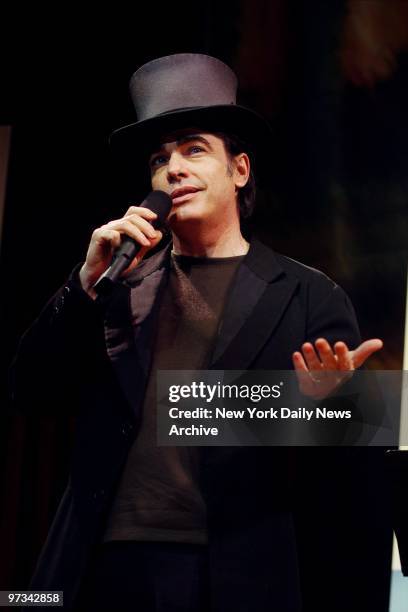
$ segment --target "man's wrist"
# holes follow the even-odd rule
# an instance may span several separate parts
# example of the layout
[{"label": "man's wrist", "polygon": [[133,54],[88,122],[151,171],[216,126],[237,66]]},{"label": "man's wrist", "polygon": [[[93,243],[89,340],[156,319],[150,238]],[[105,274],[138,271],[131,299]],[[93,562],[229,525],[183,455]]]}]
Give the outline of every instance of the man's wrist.
[{"label": "man's wrist", "polygon": [[93,287],[89,282],[86,272],[86,264],[84,264],[81,268],[79,272],[79,280],[82,288],[88,295],[90,297],[94,300],[97,298],[97,294],[93,288]]}]

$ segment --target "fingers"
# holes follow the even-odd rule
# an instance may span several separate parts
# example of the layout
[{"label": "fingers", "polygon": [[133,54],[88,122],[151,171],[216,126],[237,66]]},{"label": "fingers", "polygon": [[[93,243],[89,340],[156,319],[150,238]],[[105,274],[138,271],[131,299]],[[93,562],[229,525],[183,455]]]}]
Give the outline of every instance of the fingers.
[{"label": "fingers", "polygon": [[[316,351],[312,343],[308,342],[302,345],[302,350],[305,362],[308,370],[317,372],[321,370],[323,363],[323,358],[329,365],[328,369],[332,369],[329,363],[331,359],[327,353],[326,346],[323,347],[322,343],[316,340],[315,345],[319,352]],[[328,346],[331,353],[331,350],[329,344]]]},{"label": "fingers", "polygon": [[156,231],[148,221],[136,214],[131,214],[133,215],[126,216],[121,219],[112,221],[103,226],[102,229],[112,229],[129,236],[143,246],[149,246],[151,241],[155,239],[157,234]]},{"label": "fingers", "polygon": [[335,353],[337,358],[338,368],[340,370],[346,371],[355,369],[351,357],[351,353],[347,346],[344,342],[338,341],[334,346]]},{"label": "fingers", "polygon": [[302,353],[297,351],[298,352],[293,353],[292,358],[292,360],[295,370],[299,372],[307,372],[309,371],[304,359]]},{"label": "fingers", "polygon": [[372,339],[365,341],[358,347],[353,351],[351,351],[351,357],[354,367],[357,368],[361,366],[373,353],[379,350],[383,347],[383,341],[377,338],[378,339]]},{"label": "fingers", "polygon": [[135,257],[130,265],[122,274],[122,276],[127,275],[130,271],[134,269],[143,258],[147,251],[155,247],[159,243],[163,236],[162,232],[158,230],[156,231],[157,236],[151,243],[150,247],[142,247]]},{"label": "fingers", "polygon": [[292,356],[292,359],[296,375],[298,380],[300,392],[304,394],[304,395],[308,395],[312,393],[313,382],[312,382],[308,368],[301,352],[296,351]]},{"label": "fingers", "polygon": [[349,370],[354,369],[353,363],[351,357],[351,353],[344,342],[337,342],[334,347],[334,352],[326,338],[319,338],[314,344],[307,342],[302,345],[302,353],[298,352],[293,355],[294,365],[301,369],[305,367],[310,371],[314,372],[342,370]]},{"label": "fingers", "polygon": [[311,372],[315,372],[324,371],[325,372],[337,370],[342,371],[351,371],[358,368],[375,352],[379,350],[383,347],[383,342],[379,339],[371,339],[364,342],[354,350],[350,351],[346,343],[339,341],[334,344],[334,351],[328,342],[325,338],[319,338],[314,344],[307,342],[302,345],[301,352],[294,352],[293,357],[294,368],[303,372],[305,368]]},{"label": "fingers", "polygon": [[149,221],[153,221],[157,218],[157,214],[151,210],[147,208],[139,206],[130,206],[128,210],[126,212],[124,216],[126,217],[134,215],[138,215],[138,216],[148,220]]},{"label": "fingers", "polygon": [[92,235],[92,240],[99,244],[114,248],[118,247],[121,242],[121,236],[120,232],[113,229],[109,229],[104,226],[94,231]]},{"label": "fingers", "polygon": [[318,352],[321,362],[320,369],[322,365],[325,370],[337,370],[338,368],[337,358],[327,340],[323,338],[319,338],[315,343],[315,347],[317,348]]},{"label": "fingers", "polygon": [[293,353],[292,358],[293,364],[299,379],[304,384],[308,384],[308,380],[313,381],[321,376],[324,371],[324,367],[320,361],[316,352],[312,344],[310,343],[304,343],[302,346],[303,355],[300,351]]}]

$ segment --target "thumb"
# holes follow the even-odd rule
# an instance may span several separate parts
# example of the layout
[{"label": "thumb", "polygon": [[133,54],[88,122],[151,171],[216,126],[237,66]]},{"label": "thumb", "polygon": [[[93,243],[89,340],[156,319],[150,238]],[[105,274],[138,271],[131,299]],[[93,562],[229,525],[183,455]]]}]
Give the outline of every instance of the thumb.
[{"label": "thumb", "polygon": [[352,358],[353,364],[355,368],[359,368],[373,353],[379,350],[383,347],[383,342],[379,339],[371,339],[365,341],[358,347],[352,352]]}]

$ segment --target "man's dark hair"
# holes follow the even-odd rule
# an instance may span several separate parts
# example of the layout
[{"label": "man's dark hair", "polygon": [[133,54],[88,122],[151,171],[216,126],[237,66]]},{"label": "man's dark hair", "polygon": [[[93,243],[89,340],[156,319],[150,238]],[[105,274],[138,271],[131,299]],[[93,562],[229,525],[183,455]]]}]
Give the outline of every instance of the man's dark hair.
[{"label": "man's dark hair", "polygon": [[235,135],[218,132],[214,134],[219,137],[223,142],[228,157],[232,160],[232,158],[241,153],[245,152],[248,156],[250,160],[250,174],[247,182],[245,186],[239,189],[238,199],[241,219],[248,219],[252,214],[255,206],[256,194],[256,183],[254,169],[254,157],[249,146],[241,139]]}]

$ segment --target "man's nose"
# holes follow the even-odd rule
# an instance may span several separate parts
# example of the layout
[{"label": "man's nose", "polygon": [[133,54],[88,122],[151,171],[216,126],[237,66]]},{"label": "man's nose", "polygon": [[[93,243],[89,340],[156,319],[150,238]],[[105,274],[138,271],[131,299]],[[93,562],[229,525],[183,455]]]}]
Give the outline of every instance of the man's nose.
[{"label": "man's nose", "polygon": [[170,157],[168,162],[167,171],[169,182],[172,182],[181,178],[187,176],[187,169],[185,161],[183,155],[177,152],[173,152]]}]

